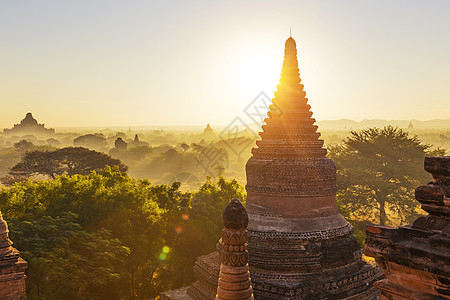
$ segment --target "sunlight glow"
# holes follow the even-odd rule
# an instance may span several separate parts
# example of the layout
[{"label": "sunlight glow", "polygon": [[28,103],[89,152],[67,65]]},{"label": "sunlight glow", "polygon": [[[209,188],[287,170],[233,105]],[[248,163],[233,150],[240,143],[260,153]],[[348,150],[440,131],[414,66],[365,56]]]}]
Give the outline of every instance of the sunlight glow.
[{"label": "sunlight glow", "polygon": [[237,79],[239,88],[241,89],[244,94],[252,93],[256,96],[258,93],[263,91],[272,96],[280,79],[282,61],[276,60],[274,57],[267,53],[258,53],[255,55],[249,56],[239,62],[239,67]]}]

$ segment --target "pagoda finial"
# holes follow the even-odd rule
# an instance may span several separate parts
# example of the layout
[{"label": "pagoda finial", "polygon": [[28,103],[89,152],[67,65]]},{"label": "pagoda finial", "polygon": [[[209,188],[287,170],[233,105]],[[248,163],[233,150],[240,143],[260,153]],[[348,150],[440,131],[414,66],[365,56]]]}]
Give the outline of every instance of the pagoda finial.
[{"label": "pagoda finial", "polygon": [[292,39],[292,34],[291,27],[290,28],[290,36]]}]

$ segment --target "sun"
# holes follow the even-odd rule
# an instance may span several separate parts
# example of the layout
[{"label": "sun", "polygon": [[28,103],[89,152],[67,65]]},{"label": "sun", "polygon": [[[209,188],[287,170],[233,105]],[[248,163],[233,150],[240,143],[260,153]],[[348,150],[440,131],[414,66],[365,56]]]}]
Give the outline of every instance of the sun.
[{"label": "sun", "polygon": [[258,51],[254,51],[253,53],[248,53],[241,58],[238,65],[236,66],[237,70],[237,75],[234,80],[236,85],[243,95],[256,97],[260,92],[264,92],[271,97],[272,97],[277,85],[278,84],[282,66],[278,58],[273,56],[271,53]]}]

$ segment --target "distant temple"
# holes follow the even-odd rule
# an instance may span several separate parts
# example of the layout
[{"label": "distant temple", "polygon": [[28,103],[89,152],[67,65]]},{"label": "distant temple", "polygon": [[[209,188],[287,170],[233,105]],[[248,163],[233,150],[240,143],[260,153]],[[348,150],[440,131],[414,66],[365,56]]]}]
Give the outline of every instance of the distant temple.
[{"label": "distant temple", "polygon": [[17,134],[21,135],[26,134],[52,134],[54,133],[54,129],[49,128],[45,128],[45,124],[39,124],[36,119],[32,116],[32,113],[28,112],[25,117],[19,124],[15,124],[12,129],[5,129],[2,131],[6,134]]},{"label": "distant temple", "polygon": [[208,139],[213,139],[215,136],[214,132],[210,125],[211,124],[207,124],[207,125],[204,130],[202,136],[203,138]]},{"label": "distant temple", "polygon": [[119,150],[120,151],[125,151],[127,150],[127,146],[128,146],[126,142],[120,137],[118,137],[115,141],[115,149]]}]

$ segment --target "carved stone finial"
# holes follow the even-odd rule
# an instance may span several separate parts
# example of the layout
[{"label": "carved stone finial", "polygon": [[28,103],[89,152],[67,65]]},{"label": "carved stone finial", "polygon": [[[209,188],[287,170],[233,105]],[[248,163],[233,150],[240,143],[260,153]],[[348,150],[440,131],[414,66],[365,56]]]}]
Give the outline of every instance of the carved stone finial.
[{"label": "carved stone finial", "polygon": [[221,262],[216,300],[233,300],[237,299],[248,300],[253,300],[253,290],[251,284],[248,263],[248,255],[247,246],[248,236],[246,228],[248,224],[248,216],[245,208],[238,199],[232,199],[224,210],[223,217],[223,223],[225,228],[222,231],[222,241],[223,245],[221,255]]},{"label": "carved stone finial", "polygon": [[248,222],[248,216],[245,208],[242,204],[238,199],[234,198],[229,203],[226,207],[223,213],[223,224],[225,228],[238,230],[247,228]]}]

